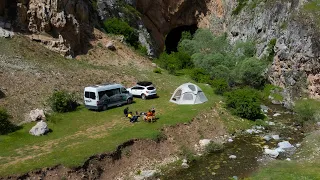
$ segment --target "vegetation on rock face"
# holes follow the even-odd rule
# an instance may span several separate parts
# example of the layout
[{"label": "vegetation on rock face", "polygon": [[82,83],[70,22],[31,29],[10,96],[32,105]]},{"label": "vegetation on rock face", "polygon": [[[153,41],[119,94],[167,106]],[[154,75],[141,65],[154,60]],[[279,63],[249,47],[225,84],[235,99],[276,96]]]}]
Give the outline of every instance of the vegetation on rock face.
[{"label": "vegetation on rock face", "polygon": [[312,20],[313,24],[314,22],[315,24],[319,31],[320,31],[320,0],[311,0],[311,1],[305,4],[302,10],[304,11],[301,11],[305,14],[308,19]]},{"label": "vegetation on rock face", "polygon": [[127,42],[132,46],[136,48],[138,48],[139,44],[138,33],[127,23],[117,18],[111,18],[104,21],[104,28],[107,33],[114,34],[119,34],[124,35],[126,42]]},{"label": "vegetation on rock face", "polygon": [[64,112],[69,112],[73,111],[77,108],[78,104],[76,101],[76,99],[75,94],[66,92],[67,91],[55,91],[52,95],[48,100],[48,103],[52,110],[55,112],[63,113]]},{"label": "vegetation on rock face", "polygon": [[236,8],[232,11],[232,15],[238,15],[241,11],[246,5],[248,1],[249,0],[237,0],[238,4]]}]

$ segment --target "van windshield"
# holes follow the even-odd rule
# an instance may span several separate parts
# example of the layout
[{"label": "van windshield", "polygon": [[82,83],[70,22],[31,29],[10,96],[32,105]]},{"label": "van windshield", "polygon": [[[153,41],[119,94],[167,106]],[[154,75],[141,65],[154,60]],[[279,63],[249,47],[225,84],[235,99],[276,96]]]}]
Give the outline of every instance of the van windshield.
[{"label": "van windshield", "polygon": [[96,98],[96,96],[94,92],[91,92],[85,91],[85,98],[89,98],[95,100]]}]

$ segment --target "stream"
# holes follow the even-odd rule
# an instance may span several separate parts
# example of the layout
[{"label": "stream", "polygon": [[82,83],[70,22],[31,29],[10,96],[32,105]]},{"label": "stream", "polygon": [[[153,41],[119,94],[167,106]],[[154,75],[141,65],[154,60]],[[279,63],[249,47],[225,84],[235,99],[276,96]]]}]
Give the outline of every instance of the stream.
[{"label": "stream", "polygon": [[[248,177],[253,173],[261,166],[275,159],[288,159],[296,150],[296,144],[302,141],[304,134],[300,127],[294,123],[294,116],[292,113],[278,105],[269,105],[268,108],[272,109],[267,113],[267,117],[265,120],[272,123],[264,127],[258,126],[249,130],[237,134],[231,139],[234,141],[225,143],[225,149],[220,153],[215,153],[203,156],[192,162],[188,162],[189,168],[181,168],[181,165],[171,165],[168,170],[161,175],[160,179],[168,180],[177,179],[191,180],[204,179],[240,179]],[[278,158],[272,158],[271,156],[264,153],[264,148],[268,147],[270,149],[277,148],[279,142],[282,142],[287,141],[295,147],[289,149],[285,149],[285,152],[280,152]],[[273,135],[279,135],[279,139],[275,136],[275,140],[272,136]]]}]

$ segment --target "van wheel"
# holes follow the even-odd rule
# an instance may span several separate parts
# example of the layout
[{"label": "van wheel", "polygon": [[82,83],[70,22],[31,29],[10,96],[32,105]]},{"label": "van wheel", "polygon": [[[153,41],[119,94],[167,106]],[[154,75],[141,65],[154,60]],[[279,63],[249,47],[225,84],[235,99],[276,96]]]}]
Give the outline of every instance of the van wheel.
[{"label": "van wheel", "polygon": [[107,110],[107,105],[103,105],[102,109],[103,111]]},{"label": "van wheel", "polygon": [[142,94],[141,97],[144,101],[146,99],[146,95],[144,94]]},{"label": "van wheel", "polygon": [[132,103],[132,99],[130,98],[128,99],[127,100],[127,104],[131,104]]}]

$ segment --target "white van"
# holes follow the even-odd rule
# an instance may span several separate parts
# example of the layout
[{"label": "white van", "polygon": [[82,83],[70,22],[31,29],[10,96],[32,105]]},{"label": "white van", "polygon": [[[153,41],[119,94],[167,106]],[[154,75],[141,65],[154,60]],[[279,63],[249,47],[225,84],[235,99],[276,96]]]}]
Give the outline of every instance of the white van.
[{"label": "white van", "polygon": [[103,84],[101,85],[97,85],[86,87],[85,86],[84,93],[84,101],[86,108],[90,109],[99,110],[105,110],[109,107],[116,106],[120,106],[124,104],[131,104],[133,100],[133,98],[132,94],[127,91],[125,87],[119,84]]}]

